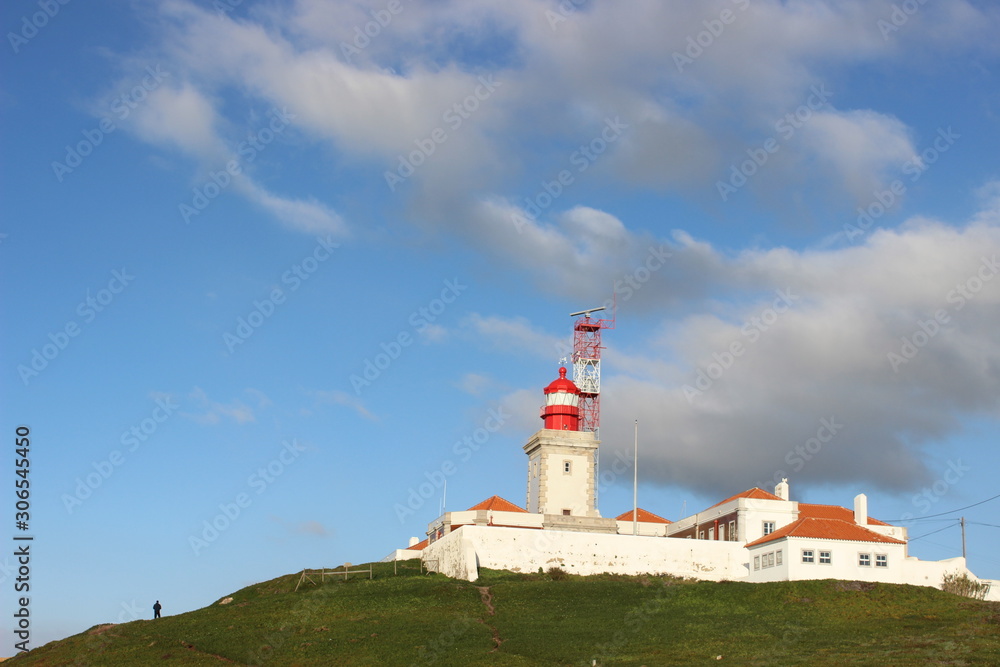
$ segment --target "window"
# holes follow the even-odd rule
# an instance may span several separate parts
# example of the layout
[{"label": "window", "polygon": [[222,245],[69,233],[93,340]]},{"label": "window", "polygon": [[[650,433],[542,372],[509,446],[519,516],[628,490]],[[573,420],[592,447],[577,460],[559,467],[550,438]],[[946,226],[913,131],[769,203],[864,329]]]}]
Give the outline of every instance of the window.
[{"label": "window", "polygon": [[760,568],[760,556],[755,556],[754,559],[754,570],[759,570]]},{"label": "window", "polygon": [[802,563],[814,563],[814,550],[802,550]]},{"label": "window", "polygon": [[700,531],[699,534],[699,539],[705,539],[705,533],[704,531]]},{"label": "window", "polygon": [[887,567],[887,554],[876,554],[876,558],[875,567]]},{"label": "window", "polygon": [[867,553],[859,553],[859,560],[858,565],[864,567],[870,567],[871,563],[871,555]]},{"label": "window", "polygon": [[764,521],[763,524],[763,535],[768,535],[774,532],[775,526],[774,521]]},{"label": "window", "polygon": [[708,538],[709,540],[713,540],[715,539],[714,532],[714,526],[713,528],[709,528],[708,534]]},{"label": "window", "polygon": [[768,560],[768,567],[773,567],[775,563],[775,556],[774,552],[771,552],[767,554]]},{"label": "window", "polygon": [[568,461],[568,460],[563,462],[563,468],[564,474],[571,474],[571,461]]},{"label": "window", "polygon": [[736,522],[734,521],[730,521],[729,524],[728,536],[730,541],[737,541]]},{"label": "window", "polygon": [[564,516],[570,516],[571,514],[571,510],[569,509],[564,509],[563,508],[562,513]]},{"label": "window", "polygon": [[775,562],[778,566],[782,565],[782,550],[777,550],[775,556]]},{"label": "window", "polygon": [[819,564],[831,564],[832,562],[831,551],[819,551]]}]

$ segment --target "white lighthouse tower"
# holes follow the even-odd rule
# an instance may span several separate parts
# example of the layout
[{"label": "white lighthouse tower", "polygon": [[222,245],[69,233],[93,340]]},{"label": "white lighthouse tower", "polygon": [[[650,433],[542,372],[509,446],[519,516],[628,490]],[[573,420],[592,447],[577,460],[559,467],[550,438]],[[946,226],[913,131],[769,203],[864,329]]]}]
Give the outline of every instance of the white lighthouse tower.
[{"label": "white lighthouse tower", "polygon": [[544,421],[543,428],[534,434],[523,448],[528,457],[527,509],[529,513],[544,514],[544,528],[617,533],[616,520],[601,518],[596,506],[596,476],[595,454],[600,444],[594,431],[580,431],[580,389],[566,377],[567,368],[560,368],[559,377],[544,389],[545,402],[540,415]]}]

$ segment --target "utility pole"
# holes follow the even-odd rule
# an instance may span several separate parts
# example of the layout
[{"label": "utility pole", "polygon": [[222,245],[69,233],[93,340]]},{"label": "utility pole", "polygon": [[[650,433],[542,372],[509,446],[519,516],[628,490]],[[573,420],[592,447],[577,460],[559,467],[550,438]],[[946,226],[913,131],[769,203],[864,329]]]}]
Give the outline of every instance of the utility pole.
[{"label": "utility pole", "polygon": [[966,544],[965,521],[964,515],[960,520],[962,532],[962,554],[964,560],[966,557]]},{"label": "utility pole", "polygon": [[634,446],[634,458],[633,462],[634,474],[633,505],[633,535],[638,536],[637,507],[637,478],[638,462],[637,458],[638,436],[638,423],[636,418],[635,423]]}]

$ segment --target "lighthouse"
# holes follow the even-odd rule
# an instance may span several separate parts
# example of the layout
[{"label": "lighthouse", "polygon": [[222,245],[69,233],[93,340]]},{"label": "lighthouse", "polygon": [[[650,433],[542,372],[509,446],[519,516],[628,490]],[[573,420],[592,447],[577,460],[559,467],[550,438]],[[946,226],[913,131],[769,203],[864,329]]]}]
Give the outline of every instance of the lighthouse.
[{"label": "lighthouse", "polygon": [[559,377],[543,389],[545,400],[540,412],[543,427],[532,436],[523,448],[528,457],[527,512],[544,515],[543,527],[566,530],[584,530],[596,532],[617,532],[617,523],[612,519],[602,519],[596,507],[596,453],[600,444],[594,431],[581,431],[580,390],[574,382],[566,377],[567,368],[559,368]]},{"label": "lighthouse", "polygon": [[559,378],[555,380],[544,389],[545,403],[541,414],[545,429],[579,431],[580,417],[580,391],[574,383],[566,377],[567,369],[563,366],[559,371]]}]

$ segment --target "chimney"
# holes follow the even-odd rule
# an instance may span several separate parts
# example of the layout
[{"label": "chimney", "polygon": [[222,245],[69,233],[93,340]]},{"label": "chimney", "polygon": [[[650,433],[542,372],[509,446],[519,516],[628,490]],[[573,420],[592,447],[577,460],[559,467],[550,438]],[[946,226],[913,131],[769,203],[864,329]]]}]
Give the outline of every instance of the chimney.
[{"label": "chimney", "polygon": [[410,539],[409,537],[408,547],[412,548],[414,546],[419,543],[420,540],[416,537],[411,537]]},{"label": "chimney", "polygon": [[858,525],[867,526],[868,520],[867,499],[866,495],[862,493],[857,495],[854,499],[854,515],[855,521]]},{"label": "chimney", "polygon": [[782,478],[782,481],[775,486],[774,494],[783,500],[788,501],[789,499],[789,487],[787,478]]}]

